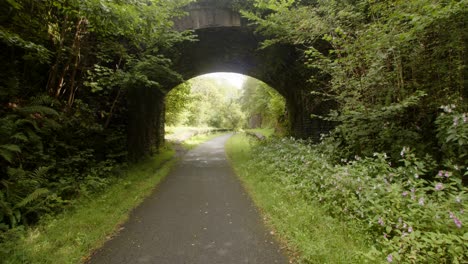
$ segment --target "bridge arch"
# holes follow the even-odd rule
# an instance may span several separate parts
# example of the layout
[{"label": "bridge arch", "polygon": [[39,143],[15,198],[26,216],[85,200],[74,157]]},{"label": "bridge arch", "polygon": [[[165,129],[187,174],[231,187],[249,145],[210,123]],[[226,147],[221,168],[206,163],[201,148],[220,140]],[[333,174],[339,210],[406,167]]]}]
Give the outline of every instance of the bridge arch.
[{"label": "bridge arch", "polygon": [[[311,118],[311,114],[322,114],[328,111],[328,107],[319,100],[311,95],[308,80],[310,73],[304,66],[301,56],[296,47],[283,45],[273,45],[264,49],[259,49],[261,41],[265,40],[243,21],[238,13],[228,6],[229,1],[209,0],[200,0],[187,7],[188,15],[175,22],[175,28],[180,30],[193,29],[197,37],[197,41],[180,43],[173,49],[174,53],[169,55],[173,62],[173,67],[186,80],[205,74],[215,72],[231,72],[246,75],[261,80],[276,90],[285,98],[289,119],[289,133],[296,138],[309,138],[318,139],[320,134],[329,130],[331,125],[318,119]],[[134,102],[135,107],[130,110],[128,139],[129,145],[130,158],[134,159],[150,153],[152,148],[160,146],[164,140],[164,94],[147,94],[145,98],[152,98],[150,103]],[[167,85],[167,92],[181,83],[175,82]],[[145,138],[141,138],[141,131],[144,131]],[[150,129],[146,124],[152,124]]]}]

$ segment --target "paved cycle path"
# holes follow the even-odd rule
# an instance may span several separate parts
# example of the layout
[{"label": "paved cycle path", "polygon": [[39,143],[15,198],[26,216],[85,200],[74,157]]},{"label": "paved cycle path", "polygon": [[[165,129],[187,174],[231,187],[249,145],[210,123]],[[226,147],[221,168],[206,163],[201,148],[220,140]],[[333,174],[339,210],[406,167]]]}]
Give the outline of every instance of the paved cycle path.
[{"label": "paved cycle path", "polygon": [[155,192],[133,211],[128,222],[124,225],[122,231],[93,255],[88,263],[97,264],[111,263],[116,264],[137,264],[141,263],[164,264],[231,264],[254,263],[263,264],[288,263],[287,259],[275,240],[263,224],[259,214],[231,169],[225,155],[224,144],[231,135],[224,135],[204,143],[184,155],[174,169],[160,185]]}]

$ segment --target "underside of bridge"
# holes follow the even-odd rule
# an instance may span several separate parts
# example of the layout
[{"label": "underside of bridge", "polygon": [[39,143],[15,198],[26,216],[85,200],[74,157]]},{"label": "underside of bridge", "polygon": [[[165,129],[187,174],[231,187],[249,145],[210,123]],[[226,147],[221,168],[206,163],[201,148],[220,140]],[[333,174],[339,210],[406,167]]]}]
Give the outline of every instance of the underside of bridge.
[{"label": "underside of bridge", "polygon": [[[204,0],[191,5],[188,9],[189,15],[175,23],[178,30],[193,29],[197,36],[197,41],[183,43],[174,48],[174,53],[169,55],[173,61],[173,68],[182,75],[184,80],[208,73],[219,72],[232,72],[247,75],[263,81],[283,95],[286,100],[290,126],[289,131],[291,135],[297,138],[311,138],[317,141],[321,134],[330,130],[330,124],[319,119],[311,118],[311,114],[318,115],[325,114],[330,108],[326,103],[310,94],[313,89],[308,82],[311,74],[305,67],[296,46],[273,45],[263,49],[259,49],[262,37],[254,33],[253,29],[247,26],[238,13],[212,0]],[[164,142],[164,92],[141,89],[135,89],[129,95],[129,105],[130,111],[128,137],[130,158],[134,159],[149,154]],[[181,82],[167,83],[167,92]]]}]

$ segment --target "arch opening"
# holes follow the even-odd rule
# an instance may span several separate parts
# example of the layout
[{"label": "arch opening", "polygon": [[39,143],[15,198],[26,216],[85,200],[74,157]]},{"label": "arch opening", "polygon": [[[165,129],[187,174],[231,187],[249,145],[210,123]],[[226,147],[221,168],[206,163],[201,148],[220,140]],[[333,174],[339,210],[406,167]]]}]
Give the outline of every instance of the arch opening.
[{"label": "arch opening", "polygon": [[285,101],[284,97],[267,84],[253,77],[234,73],[218,72],[195,77],[177,86],[168,93],[165,99],[166,110],[165,119],[165,125],[166,139],[181,141],[195,133],[203,132],[209,130],[229,130],[262,129],[284,134],[286,130],[287,123]]}]

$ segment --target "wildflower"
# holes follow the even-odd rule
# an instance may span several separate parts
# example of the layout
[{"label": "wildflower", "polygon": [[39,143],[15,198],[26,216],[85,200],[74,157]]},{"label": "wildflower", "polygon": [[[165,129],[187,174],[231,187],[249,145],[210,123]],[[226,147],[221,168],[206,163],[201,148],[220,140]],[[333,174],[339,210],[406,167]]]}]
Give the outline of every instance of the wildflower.
[{"label": "wildflower", "polygon": [[458,117],[454,117],[453,120],[453,126],[458,126],[459,117],[458,119]]},{"label": "wildflower", "polygon": [[464,112],[462,116],[463,122],[463,123],[467,123],[467,118],[468,120],[467,116],[466,112],[465,114]]},{"label": "wildflower", "polygon": [[403,147],[402,151],[400,153],[401,156],[404,157],[405,153],[410,150],[408,149],[410,148],[404,147]]},{"label": "wildflower", "polygon": [[435,190],[438,191],[442,190],[444,187],[442,183],[437,183],[435,186]]},{"label": "wildflower", "polygon": [[444,177],[445,176],[446,178],[450,177],[450,175],[448,171],[445,171]]},{"label": "wildflower", "polygon": [[449,212],[450,218],[453,219],[454,222],[457,227],[460,228],[462,227],[462,224],[460,220],[451,212]]},{"label": "wildflower", "polygon": [[403,197],[406,197],[408,194],[407,190],[406,192],[405,190],[402,194]]},{"label": "wildflower", "polygon": [[384,221],[380,216],[378,220],[379,225],[384,226],[385,225]]},{"label": "wildflower", "polygon": [[416,172],[414,175],[415,179],[418,179],[419,177],[419,176]]},{"label": "wildflower", "polygon": [[390,253],[387,257],[387,261],[389,262],[393,262],[393,257]]},{"label": "wildflower", "polygon": [[413,228],[410,226],[408,229],[408,233],[409,233],[413,232]]},{"label": "wildflower", "polygon": [[439,171],[437,176],[439,177],[443,177],[443,171],[441,170]]},{"label": "wildflower", "polygon": [[389,236],[385,233],[383,233],[384,240],[385,239],[389,238],[387,237]]},{"label": "wildflower", "polygon": [[457,197],[456,195],[455,200],[457,203],[461,203],[461,199],[458,195]]},{"label": "wildflower", "polygon": [[424,206],[424,199],[425,198],[421,197],[418,202],[420,204],[418,205]]}]

